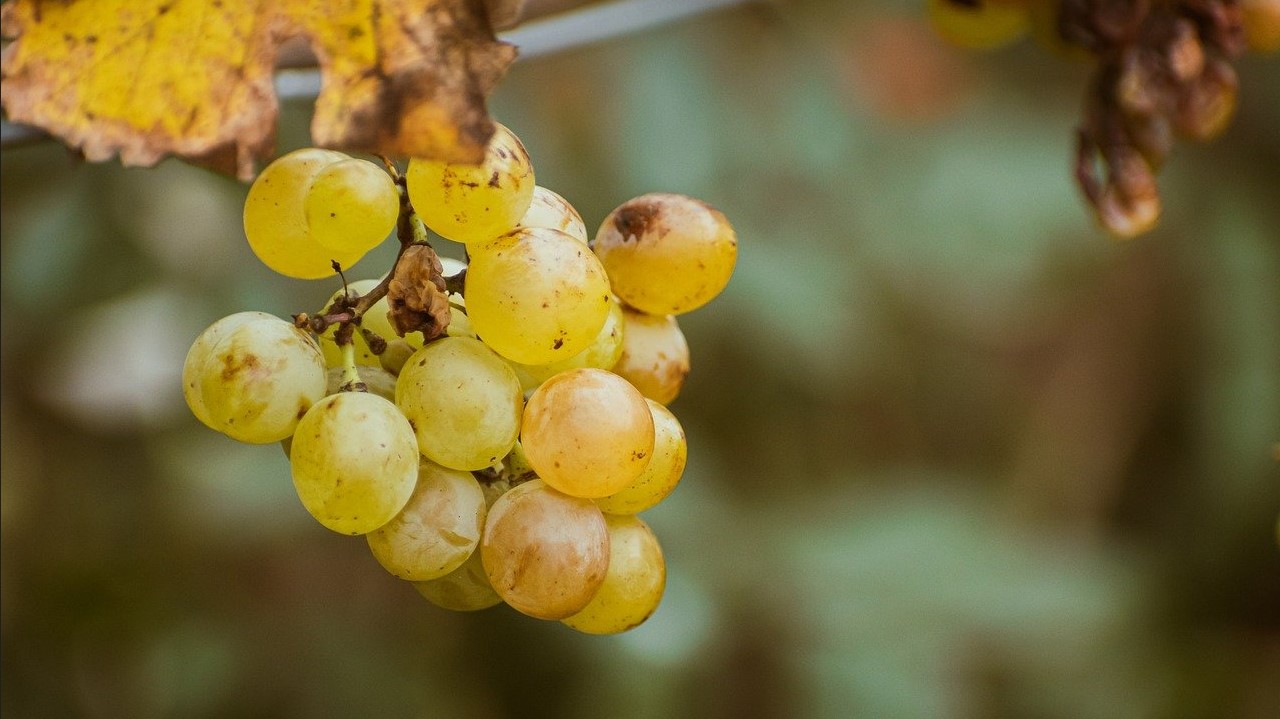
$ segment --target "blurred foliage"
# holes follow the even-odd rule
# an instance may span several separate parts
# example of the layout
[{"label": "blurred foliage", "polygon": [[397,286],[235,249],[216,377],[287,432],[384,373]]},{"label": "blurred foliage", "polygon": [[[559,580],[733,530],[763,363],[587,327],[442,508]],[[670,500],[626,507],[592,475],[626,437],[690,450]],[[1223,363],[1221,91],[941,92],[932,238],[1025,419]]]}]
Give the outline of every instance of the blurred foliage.
[{"label": "blurred foliage", "polygon": [[[1095,231],[1069,177],[1071,137],[1089,69],[1026,43],[986,56],[945,48],[927,30],[914,3],[811,2],[741,8],[514,67],[492,102],[496,115],[526,141],[542,182],[573,201],[591,226],[626,198],[655,189],[688,193],[717,205],[737,226],[742,252],[736,277],[719,301],[682,319],[695,369],[674,409],[690,435],[690,468],[675,495],[647,515],[669,556],[669,593],[649,623],[618,638],[589,637],[500,608],[466,616],[435,609],[372,562],[363,543],[324,531],[298,505],[279,449],[239,445],[198,425],[181,402],[178,369],[190,339],[214,318],[246,308],[285,314],[317,308],[335,286],[280,278],[255,261],[240,234],[241,184],[176,162],[147,171],[78,163],[50,143],[3,154],[2,416],[1,711],[11,717],[1064,717],[1274,717],[1280,707],[1280,468],[1280,62],[1255,56],[1241,63],[1241,114],[1222,140],[1179,148],[1161,175],[1167,213],[1151,236],[1120,244]],[[307,144],[308,107],[285,106],[280,152]],[[353,278],[382,273],[393,248],[383,247],[355,268]]]}]

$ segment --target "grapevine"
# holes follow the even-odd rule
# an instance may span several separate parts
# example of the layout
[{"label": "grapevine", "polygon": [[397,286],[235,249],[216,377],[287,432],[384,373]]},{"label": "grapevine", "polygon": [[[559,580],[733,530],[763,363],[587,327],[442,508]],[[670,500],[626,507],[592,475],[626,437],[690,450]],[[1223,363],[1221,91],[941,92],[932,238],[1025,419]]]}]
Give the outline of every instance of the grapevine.
[{"label": "grapevine", "polygon": [[[248,311],[215,322],[194,341],[184,366],[184,392],[193,414],[207,426],[250,444],[280,442],[290,460],[293,483],[303,507],[323,526],[341,534],[364,536],[377,563],[441,608],[467,611],[506,603],[520,612],[592,634],[614,634],[639,625],[655,611],[665,586],[666,565],[658,539],[638,514],[664,500],[680,481],[688,452],[684,430],[666,405],[677,397],[689,370],[689,349],[676,317],[706,304],[728,284],[736,259],[737,239],[725,216],[704,203],[681,195],[657,193],[631,199],[610,213],[590,243],[581,217],[566,199],[536,184],[528,152],[512,132],[500,125],[478,166],[410,158],[406,173],[328,150],[305,149],[284,155],[263,170],[248,193],[243,221],[247,240],[262,262],[285,276],[319,279],[339,275],[343,285],[319,311],[297,313],[291,321]],[[389,271],[379,278],[346,281],[349,268],[393,230],[400,248]],[[431,233],[464,245],[468,262],[441,259],[431,243]]]}]

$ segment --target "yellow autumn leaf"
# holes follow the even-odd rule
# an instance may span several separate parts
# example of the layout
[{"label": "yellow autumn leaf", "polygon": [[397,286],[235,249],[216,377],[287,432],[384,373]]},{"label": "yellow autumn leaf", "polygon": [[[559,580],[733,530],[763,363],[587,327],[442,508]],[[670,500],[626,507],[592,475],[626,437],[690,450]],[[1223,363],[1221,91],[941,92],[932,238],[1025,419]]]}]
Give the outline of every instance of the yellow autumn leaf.
[{"label": "yellow autumn leaf", "polygon": [[15,0],[0,7],[0,32],[12,39],[0,61],[3,107],[10,120],[43,128],[96,162],[118,154],[126,165],[150,165],[171,153],[251,177],[256,164],[272,151],[277,110],[273,79],[277,48],[290,37],[305,37],[318,57],[323,80],[312,125],[313,142],[320,146],[468,162],[479,161],[493,128],[484,100],[514,57],[515,49],[495,39],[482,3],[469,0],[173,0]]}]

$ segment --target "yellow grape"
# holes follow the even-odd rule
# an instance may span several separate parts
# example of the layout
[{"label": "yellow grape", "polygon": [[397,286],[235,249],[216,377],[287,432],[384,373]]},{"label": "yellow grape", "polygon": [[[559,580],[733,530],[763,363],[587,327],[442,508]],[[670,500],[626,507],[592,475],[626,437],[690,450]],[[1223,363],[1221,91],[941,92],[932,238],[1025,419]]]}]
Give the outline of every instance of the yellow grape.
[{"label": "yellow grape", "polygon": [[[606,320],[590,345],[584,350],[566,359],[543,365],[523,365],[513,363],[519,377],[522,373],[533,383],[525,389],[532,389],[556,374],[567,370],[588,367],[603,369],[610,369],[618,362],[623,353],[624,309],[619,301],[611,295]],[[522,386],[526,383],[522,377]]]},{"label": "yellow grape", "polygon": [[446,468],[423,460],[419,466],[417,484],[407,504],[391,521],[366,535],[371,551],[379,563],[389,572],[400,579],[422,581],[443,577],[461,566],[474,551],[479,542],[486,512],[485,496],[478,482],[470,473]]},{"label": "yellow grape", "polygon": [[606,516],[610,545],[608,570],[604,581],[590,602],[581,611],[561,621],[566,625],[581,632],[592,634],[617,634],[638,626],[651,616],[658,606],[665,590],[666,568],[661,548],[653,532],[643,520],[633,516]]},{"label": "yellow grape", "polygon": [[[319,343],[328,367],[342,367],[342,350],[333,339],[339,326],[331,325],[319,337]],[[355,361],[359,366],[381,367],[381,359],[373,353],[357,327],[352,336],[355,353]],[[367,279],[350,282],[347,287],[354,299],[368,293],[379,284],[379,279]],[[386,313],[388,306],[384,297],[371,308],[362,319],[362,323],[367,323],[371,314]],[[344,290],[340,289],[332,294],[326,304],[326,308],[343,295]]]},{"label": "yellow grape", "polygon": [[280,274],[301,279],[320,279],[336,274],[330,263],[335,260],[346,270],[363,256],[363,251],[337,252],[315,242],[310,233],[304,208],[305,199],[312,180],[325,166],[348,158],[341,153],[307,147],[282,156],[264,168],[251,187],[245,201],[243,220],[245,233],[251,248],[263,263]]},{"label": "yellow grape", "polygon": [[315,175],[306,193],[303,204],[308,227],[313,241],[333,252],[365,254],[387,238],[395,226],[399,211],[399,196],[393,180],[382,168],[367,160],[347,158],[328,165]]},{"label": "yellow grape", "polygon": [[209,415],[201,398],[202,373],[205,364],[210,358],[217,345],[232,331],[251,320],[278,319],[266,312],[247,311],[234,314],[220,319],[208,327],[196,338],[185,357],[182,375],[184,398],[192,412],[203,424],[214,429],[219,429]]},{"label": "yellow grape", "polygon": [[480,546],[483,566],[494,590],[517,611],[541,619],[562,619],[574,614],[587,605],[605,579],[609,560],[609,536],[603,513],[590,501],[569,496],[557,491],[538,480],[531,480],[513,488],[501,496],[489,510]]},{"label": "yellow grape", "polygon": [[495,123],[495,132],[487,147],[485,157],[481,165],[464,165],[415,158],[411,159],[406,173],[407,189],[412,206],[428,228],[448,239],[470,245],[485,243],[515,228],[530,206],[535,186],[535,177],[528,153],[518,138],[505,126]]},{"label": "yellow grape", "polygon": [[427,600],[440,607],[454,611],[476,611],[494,606],[502,602],[502,598],[494,591],[484,570],[480,551],[474,551],[462,565],[450,573],[437,579],[412,583],[416,590]]},{"label": "yellow grape", "polygon": [[519,227],[541,227],[559,230],[586,244],[588,240],[585,224],[578,211],[561,196],[553,191],[541,186],[536,186],[528,210],[519,222]]},{"label": "yellow grape", "polygon": [[492,466],[508,454],[518,437],[523,400],[519,382],[508,365],[478,340],[461,337],[444,337],[429,343],[412,355],[401,371],[396,390],[396,403],[414,426],[422,454],[434,462],[457,470],[477,470]]},{"label": "yellow grape", "polygon": [[737,243],[734,231],[723,214],[703,202],[678,194],[654,193],[629,200],[608,215],[598,231],[592,246],[608,274],[613,290],[624,303],[643,312],[656,315],[681,314],[701,307],[721,292],[728,283],[736,263]]},{"label": "yellow grape", "polygon": [[513,361],[530,365],[546,364],[570,357],[586,349],[596,337],[609,312],[609,279],[600,263],[589,249],[563,232],[545,228],[523,228],[505,235],[476,251],[471,258],[465,285],[466,306],[471,324],[478,336],[497,353]]},{"label": "yellow grape", "polygon": [[1025,0],[927,0],[926,11],[935,31],[944,39],[953,44],[963,47],[977,49],[991,49],[1005,45],[1019,38],[1026,33],[1029,25],[1028,9]]},{"label": "yellow grape", "polygon": [[198,381],[198,403],[203,409],[203,422],[237,440],[257,444],[276,442],[292,434],[299,420],[325,394],[325,367],[319,348],[310,334],[279,318],[267,316],[247,319],[231,330],[213,347],[203,346],[207,353],[203,362],[196,361],[190,376],[193,382]]},{"label": "yellow grape", "polygon": [[617,493],[593,501],[608,514],[633,515],[657,505],[671,493],[680,481],[687,461],[687,441],[684,431],[674,414],[664,406],[648,398],[647,403],[651,413],[655,429],[655,441],[652,459],[638,479]]},{"label": "yellow grape", "polygon": [[690,355],[688,345],[675,317],[671,315],[657,316],[624,309],[624,330],[621,356],[611,370],[631,382],[644,396],[667,405],[677,397],[690,370]]},{"label": "yellow grape", "polygon": [[294,486],[305,508],[324,526],[338,533],[356,535],[368,533],[391,521],[408,502],[417,481],[419,460],[413,429],[394,404],[376,395],[360,392],[343,392],[326,397],[312,407],[301,420],[293,438],[290,454]]},{"label": "yellow grape", "polygon": [[652,416],[644,397],[624,379],[608,371],[584,367],[561,373],[544,382],[531,396],[525,409],[521,431],[521,443],[528,460],[543,481],[562,492],[576,497],[595,498],[608,496],[625,488],[638,478],[650,461],[654,450],[655,432]]}]

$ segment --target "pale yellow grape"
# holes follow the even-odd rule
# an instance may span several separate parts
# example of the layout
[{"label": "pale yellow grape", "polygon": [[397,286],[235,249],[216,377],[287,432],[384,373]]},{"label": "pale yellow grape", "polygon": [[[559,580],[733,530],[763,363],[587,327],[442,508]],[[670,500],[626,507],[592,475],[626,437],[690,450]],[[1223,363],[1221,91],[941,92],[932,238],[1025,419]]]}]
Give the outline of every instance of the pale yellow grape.
[{"label": "pale yellow grape", "polygon": [[264,168],[251,187],[245,201],[243,220],[245,233],[251,248],[263,263],[280,274],[301,279],[321,279],[335,274],[330,261],[337,260],[345,270],[363,257],[364,251],[334,251],[316,242],[311,235],[304,208],[304,202],[312,180],[325,166],[348,158],[341,153],[307,147],[282,156]]},{"label": "pale yellow grape", "polygon": [[529,155],[519,139],[505,126],[496,123],[495,132],[487,147],[484,161],[479,165],[463,165],[416,158],[411,159],[406,173],[407,189],[412,206],[428,228],[446,238],[471,245],[484,243],[514,228],[528,209],[534,192],[535,178]]},{"label": "pale yellow grape", "polygon": [[424,460],[419,467],[417,484],[407,504],[391,521],[365,536],[375,558],[392,576],[411,581],[423,581],[442,577],[460,567],[477,547],[486,516],[486,501],[480,485],[471,473],[446,468]]},{"label": "pale yellow grape", "polygon": [[624,308],[616,297],[610,296],[608,315],[596,337],[586,349],[571,357],[545,365],[516,365],[517,375],[522,371],[534,382],[532,389],[554,375],[567,370],[588,367],[603,369],[609,369],[616,365],[623,354]]},{"label": "pale yellow grape", "polygon": [[399,211],[399,194],[391,177],[378,165],[364,159],[348,158],[328,165],[314,176],[304,200],[304,210],[312,240],[334,252],[368,252],[387,238],[395,226]]},{"label": "pale yellow grape", "polygon": [[690,352],[685,338],[674,315],[655,316],[624,309],[624,330],[621,356],[611,370],[628,380],[646,397],[667,405],[678,396],[690,369]]},{"label": "pale yellow grape", "polygon": [[658,606],[665,589],[666,571],[665,560],[656,537],[645,521],[633,516],[606,516],[610,545],[609,567],[604,581],[590,602],[579,612],[561,621],[566,625],[581,632],[592,634],[617,634],[638,626],[651,616]]},{"label": "pale yellow grape", "polygon": [[656,315],[681,314],[701,307],[721,292],[728,283],[736,264],[737,244],[735,232],[723,214],[703,202],[678,194],[654,193],[629,200],[608,215],[598,231],[592,246],[607,271],[613,290],[625,304],[644,312]]},{"label": "pale yellow grape", "polygon": [[468,316],[477,335],[496,352],[513,361],[529,365],[546,364],[571,357],[587,348],[599,332],[609,312],[609,279],[599,261],[587,247],[561,231],[544,228],[524,228],[502,236],[474,253],[468,269],[465,291]]},{"label": "pale yellow grape", "polygon": [[353,535],[365,534],[388,523],[408,502],[418,477],[419,458],[413,429],[394,404],[376,395],[360,392],[343,392],[327,396],[310,409],[299,424],[293,438],[290,454],[294,486],[305,508],[324,526],[336,532]]},{"label": "pale yellow grape", "polygon": [[576,209],[561,196],[553,191],[536,185],[529,208],[519,223],[519,227],[540,227],[560,230],[586,244],[588,239],[585,223]]},{"label": "pale yellow grape", "polygon": [[562,619],[579,611],[587,605],[605,579],[609,560],[609,536],[603,513],[590,501],[567,496],[536,479],[516,486],[501,496],[489,510],[480,548],[483,565],[492,587],[507,603],[520,612],[541,619]]},{"label": "pale yellow grape", "polygon": [[207,361],[212,357],[214,349],[233,330],[251,320],[276,319],[273,315],[264,312],[249,311],[237,313],[220,319],[207,328],[196,338],[185,357],[182,374],[184,398],[192,412],[202,423],[214,429],[219,429],[210,417],[201,398],[202,371]]},{"label": "pale yellow grape", "polygon": [[654,422],[645,398],[627,381],[608,371],[590,368],[567,371],[550,378],[532,394],[525,409],[521,431],[521,443],[528,460],[543,481],[562,492],[576,497],[593,498],[605,497],[624,489],[639,477],[651,460],[655,442]]},{"label": "pale yellow grape", "polygon": [[[328,367],[342,367],[342,353],[334,338],[339,325],[328,326],[319,337],[319,343]],[[355,353],[355,360],[357,365],[376,367],[381,366],[380,358],[372,352],[357,326],[354,330],[352,336]],[[366,294],[378,285],[381,280],[375,279],[366,279],[348,283],[347,288],[354,299]],[[368,315],[388,311],[385,297],[371,308],[362,319],[362,324],[368,320]],[[339,289],[330,296],[325,306],[326,310],[345,293],[343,289]]]},{"label": "pale yellow grape", "polygon": [[199,397],[211,427],[239,441],[261,444],[278,441],[292,434],[299,420],[325,393],[325,370],[323,358],[315,341],[310,335],[284,320],[270,317],[250,319],[226,334],[194,375],[199,377]]},{"label": "pale yellow grape", "polygon": [[[394,397],[397,377],[388,371],[380,367],[358,365],[356,369],[360,380],[366,384],[366,391],[384,398],[390,401],[394,401]],[[343,381],[343,369],[339,367],[329,367],[326,372],[326,395],[334,394],[340,391]]]},{"label": "pale yellow grape", "polygon": [[655,429],[655,443],[652,459],[639,478],[622,490],[612,495],[594,500],[603,511],[610,514],[633,515],[656,506],[672,492],[681,479],[687,460],[687,439],[682,427],[672,412],[654,400],[648,398],[647,403],[651,412]]},{"label": "pale yellow grape", "polygon": [[1007,44],[1023,36],[1029,27],[1029,18],[1026,0],[926,0],[926,12],[935,30],[942,38],[955,45],[975,49],[993,49]]},{"label": "pale yellow grape", "polygon": [[442,608],[454,611],[475,611],[491,607],[501,603],[502,599],[493,589],[485,573],[481,557],[481,552],[477,550],[458,568],[446,575],[434,580],[412,583],[416,590],[430,602]]},{"label": "pale yellow grape", "polygon": [[412,355],[401,371],[396,390],[396,403],[415,428],[421,453],[434,462],[458,470],[476,470],[492,466],[508,454],[518,437],[523,400],[519,383],[510,367],[478,340],[460,337],[444,337],[429,343]]}]

